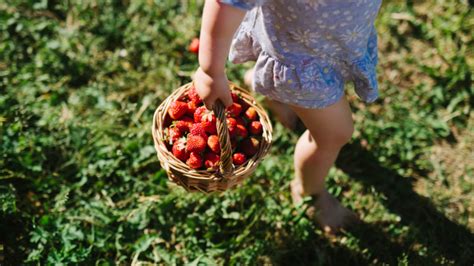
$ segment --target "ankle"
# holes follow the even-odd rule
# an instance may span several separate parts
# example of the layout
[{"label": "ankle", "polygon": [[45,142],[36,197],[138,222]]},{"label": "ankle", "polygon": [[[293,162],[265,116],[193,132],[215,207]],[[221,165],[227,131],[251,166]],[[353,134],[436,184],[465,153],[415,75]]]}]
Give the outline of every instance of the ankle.
[{"label": "ankle", "polygon": [[319,196],[324,193],[325,189],[324,187],[320,188],[306,188],[299,180],[293,179],[291,182],[291,186],[293,191],[303,197],[312,196]]}]

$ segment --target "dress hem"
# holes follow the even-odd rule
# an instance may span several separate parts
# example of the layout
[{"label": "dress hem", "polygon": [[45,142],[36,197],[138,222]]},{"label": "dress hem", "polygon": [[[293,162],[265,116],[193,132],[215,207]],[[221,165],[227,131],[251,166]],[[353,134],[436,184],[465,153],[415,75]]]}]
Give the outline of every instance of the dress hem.
[{"label": "dress hem", "polygon": [[[344,93],[345,82],[353,81],[358,98],[367,103],[371,103],[379,98],[375,67],[377,63],[376,37],[369,41],[367,50],[363,57],[353,60],[338,60],[331,58],[310,57],[299,64],[289,64],[265,51],[250,31],[242,28],[235,36],[229,57],[230,61],[237,64],[256,60],[256,70],[254,74],[254,85],[255,91],[271,99],[305,108],[324,108],[338,101]],[[328,95],[327,98],[321,95]]]}]

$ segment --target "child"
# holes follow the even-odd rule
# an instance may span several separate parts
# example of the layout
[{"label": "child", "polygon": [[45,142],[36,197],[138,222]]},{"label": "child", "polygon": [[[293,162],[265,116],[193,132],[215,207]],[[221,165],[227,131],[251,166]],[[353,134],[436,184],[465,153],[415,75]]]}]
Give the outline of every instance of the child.
[{"label": "child", "polygon": [[358,96],[368,104],[378,99],[378,90],[375,70],[377,62],[377,37],[374,23],[382,0],[206,0],[203,12],[200,40],[199,67],[194,76],[194,81],[198,94],[202,97],[207,108],[211,109],[216,100],[221,100],[226,107],[232,104],[225,71],[225,63],[228,56],[234,64],[252,60],[256,62],[253,78],[253,86],[256,92],[260,93],[271,99],[285,104],[295,112],[305,125],[307,129],[297,142],[294,157],[295,177],[291,184],[291,194],[295,204],[300,203],[305,196],[312,196],[312,205],[308,212],[325,231],[335,232],[357,218],[356,214],[344,207],[325,188],[325,178],[336,159],[340,150],[352,137],[353,129],[352,113],[344,93],[344,85],[346,81],[353,81]]}]

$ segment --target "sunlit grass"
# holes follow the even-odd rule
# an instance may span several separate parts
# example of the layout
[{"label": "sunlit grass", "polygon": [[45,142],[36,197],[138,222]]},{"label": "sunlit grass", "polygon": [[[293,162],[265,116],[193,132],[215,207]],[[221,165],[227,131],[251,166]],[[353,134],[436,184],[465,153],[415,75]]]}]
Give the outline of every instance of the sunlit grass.
[{"label": "sunlit grass", "polygon": [[[0,244],[4,246],[5,264],[124,264],[153,263],[161,265],[193,263],[204,265],[220,264],[331,265],[399,264],[428,265],[471,265],[474,257],[473,185],[472,78],[473,16],[466,1],[392,1],[386,1],[377,22],[379,33],[379,66],[380,100],[365,106],[348,85],[347,92],[353,110],[356,129],[353,139],[342,150],[335,167],[330,171],[327,183],[330,192],[359,214],[364,222],[336,237],[328,237],[291,204],[288,185],[293,173],[292,157],[295,143],[302,131],[290,132],[274,120],[274,143],[270,153],[256,171],[242,186],[219,195],[190,194],[173,184],[168,184],[165,171],[159,168],[150,132],[152,116],[155,108],[171,91],[189,79],[197,65],[196,56],[185,51],[190,39],[198,34],[201,1],[86,1],[79,3],[50,1],[30,2],[12,0],[0,5],[0,198]],[[229,78],[241,83],[246,66],[229,65]]]}]

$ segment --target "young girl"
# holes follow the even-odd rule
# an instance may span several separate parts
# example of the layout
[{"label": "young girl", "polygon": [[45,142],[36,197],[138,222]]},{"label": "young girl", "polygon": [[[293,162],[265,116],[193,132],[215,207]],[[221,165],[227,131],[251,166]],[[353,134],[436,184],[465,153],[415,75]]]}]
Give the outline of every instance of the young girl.
[{"label": "young girl", "polygon": [[325,178],[335,161],[342,146],[350,140],[354,130],[351,110],[344,93],[344,85],[346,81],[353,81],[358,97],[369,104],[379,98],[376,76],[377,52],[377,37],[374,23],[382,0],[206,0],[203,12],[201,29],[199,58],[200,68],[195,72],[194,81],[198,94],[202,97],[207,108],[211,109],[216,100],[221,100],[226,107],[232,104],[227,78],[225,72],[225,63],[228,55],[233,63],[240,63],[251,60],[256,62],[253,78],[253,86],[256,92],[260,93],[271,99],[285,104],[298,115],[307,129],[297,142],[294,157],[295,177],[291,184],[291,194],[295,204],[301,203],[303,197],[310,196],[314,199],[308,213],[326,231],[334,232],[357,218],[354,213],[340,204],[325,188]]}]

